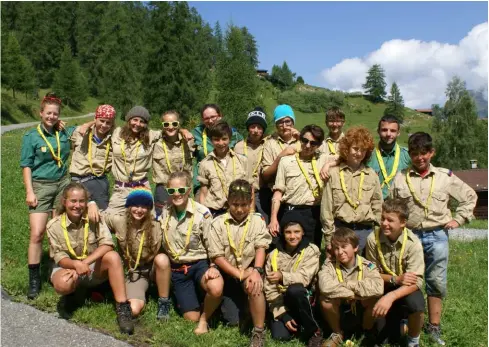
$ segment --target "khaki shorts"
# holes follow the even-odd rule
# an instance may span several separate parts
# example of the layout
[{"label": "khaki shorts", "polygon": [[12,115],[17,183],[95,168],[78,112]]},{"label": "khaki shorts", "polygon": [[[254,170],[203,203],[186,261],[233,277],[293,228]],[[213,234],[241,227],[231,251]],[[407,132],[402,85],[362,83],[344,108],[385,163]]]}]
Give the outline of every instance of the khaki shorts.
[{"label": "khaki shorts", "polygon": [[29,213],[47,213],[51,211],[56,208],[59,203],[62,196],[62,193],[65,188],[70,182],[70,177],[67,175],[57,181],[43,180],[33,180],[32,184],[34,193],[36,196],[38,203],[36,207],[29,207]]},{"label": "khaki shorts", "polygon": [[[94,273],[95,266],[96,262],[93,263],[88,266],[91,270],[91,274],[83,276],[79,276],[77,282],[77,286],[82,286],[88,288],[95,287],[103,283],[108,279],[107,277],[101,278],[95,276]],[[51,282],[55,273],[59,271],[64,269],[64,268],[57,266],[55,266],[52,271],[50,276]]]},{"label": "khaki shorts", "polygon": [[148,265],[130,274],[127,274],[125,283],[126,285],[126,291],[127,299],[137,299],[146,302],[146,298],[145,294],[149,287],[150,281],[154,281],[155,277],[155,267],[152,265]]}]

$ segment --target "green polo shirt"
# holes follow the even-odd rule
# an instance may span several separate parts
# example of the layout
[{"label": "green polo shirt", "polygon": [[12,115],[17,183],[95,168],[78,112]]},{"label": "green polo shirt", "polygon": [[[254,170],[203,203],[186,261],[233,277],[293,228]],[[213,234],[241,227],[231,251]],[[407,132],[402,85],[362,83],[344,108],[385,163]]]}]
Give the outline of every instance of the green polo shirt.
[{"label": "green polo shirt", "polygon": [[[31,168],[33,180],[60,180],[66,173],[68,168],[67,163],[70,153],[70,138],[77,126],[70,126],[59,132],[59,137],[61,149],[60,152],[63,165],[59,168],[57,163],[53,158],[51,152],[43,138],[39,135],[37,127],[30,130],[23,136],[20,165],[23,168],[27,167]],[[53,148],[55,154],[57,155],[58,147],[55,132],[49,133],[42,125],[41,128],[44,135]]]},{"label": "green polo shirt", "polygon": [[[382,157],[387,174],[388,175],[390,174],[394,163],[395,153],[395,145],[392,150],[389,152],[384,151],[382,148],[380,149],[381,157]],[[400,156],[397,171],[398,172],[408,167],[411,163],[411,161],[407,148],[403,147],[400,147]],[[382,185],[384,181],[384,177],[381,171],[379,163],[374,148],[374,150],[367,164],[370,167],[378,174],[380,183]],[[385,200],[389,193],[389,188],[386,184],[382,187],[383,199]],[[389,182],[392,183],[393,179]]]},{"label": "green polo shirt", "polygon": [[[194,137],[195,149],[194,156],[198,164],[193,166],[193,183],[194,189],[195,189],[201,186],[197,179],[198,173],[198,165],[205,157],[204,149],[203,144],[203,139],[202,135],[205,128],[206,127],[202,124],[194,128],[191,133]],[[233,127],[232,130],[232,134],[229,147],[234,148],[237,143],[243,140],[243,136]],[[212,152],[214,148],[212,144],[209,135],[207,138],[207,146],[208,154]]]}]

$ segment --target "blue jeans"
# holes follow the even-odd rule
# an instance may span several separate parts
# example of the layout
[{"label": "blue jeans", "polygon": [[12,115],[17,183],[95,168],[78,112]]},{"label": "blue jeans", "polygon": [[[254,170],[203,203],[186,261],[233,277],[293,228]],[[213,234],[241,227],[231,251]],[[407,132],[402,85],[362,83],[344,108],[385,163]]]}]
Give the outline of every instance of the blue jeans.
[{"label": "blue jeans", "polygon": [[447,231],[441,228],[429,231],[413,231],[419,238],[423,246],[425,266],[425,274],[426,292],[428,296],[438,297],[442,298],[446,296],[447,288],[447,274],[449,250],[448,235]]}]

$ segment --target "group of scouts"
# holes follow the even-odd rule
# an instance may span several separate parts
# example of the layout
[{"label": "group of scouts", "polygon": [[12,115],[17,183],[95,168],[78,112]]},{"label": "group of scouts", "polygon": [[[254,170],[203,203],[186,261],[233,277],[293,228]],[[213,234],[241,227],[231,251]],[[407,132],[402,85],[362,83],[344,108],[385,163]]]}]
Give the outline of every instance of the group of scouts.
[{"label": "group of scouts", "polygon": [[[473,190],[448,170],[429,164],[435,152],[430,134],[419,132],[409,136],[408,149],[399,146],[400,124],[394,116],[383,116],[378,123],[379,145],[365,127],[354,126],[344,133],[345,115],[339,108],[331,108],[326,114],[327,138],[320,126],[312,124],[297,131],[293,109],[287,105],[278,105],[274,111],[275,133],[266,137],[267,124],[265,112],[259,106],[248,114],[246,139],[224,121],[220,108],[211,103],[201,109],[202,124],[190,132],[181,128],[178,112],[169,110],[161,116],[162,130],[149,130],[150,113],[139,105],[127,112],[124,127],[114,127],[116,110],[108,104],[96,108],[95,120],[74,128],[60,120],[61,99],[49,92],[41,102],[41,124],[24,134],[21,159],[30,223],[30,240],[28,252],[29,283],[28,298],[36,298],[41,288],[40,266],[43,236],[47,232],[54,266],[50,278],[55,290],[62,295],[63,310],[70,312],[74,298],[83,289],[97,286],[108,280],[116,303],[117,318],[121,331],[130,334],[134,332],[134,320],[144,309],[150,283],[156,284],[158,296],[157,320],[168,320],[173,296],[174,307],[185,319],[196,322],[195,334],[207,334],[209,318],[216,312],[230,327],[252,325],[250,346],[264,346],[266,316],[272,338],[279,340],[304,339],[309,346],[339,346],[353,334],[364,335],[363,342],[367,345],[401,341],[409,347],[418,346],[424,321],[425,301],[421,289],[425,280],[429,318],[424,330],[437,345],[444,345],[440,328],[442,301],[447,292],[448,230],[470,221],[477,197]],[[453,216],[448,206],[450,196],[459,202]],[[108,172],[113,174],[115,184],[109,197]],[[155,189],[152,194],[148,178],[150,168]],[[71,152],[71,165],[66,166]]]}]

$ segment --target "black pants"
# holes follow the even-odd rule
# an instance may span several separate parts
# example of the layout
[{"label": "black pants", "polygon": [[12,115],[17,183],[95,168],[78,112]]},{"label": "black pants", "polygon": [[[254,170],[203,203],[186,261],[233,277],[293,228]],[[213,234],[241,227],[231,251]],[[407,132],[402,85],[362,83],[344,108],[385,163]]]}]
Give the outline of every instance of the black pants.
[{"label": "black pants", "polygon": [[[309,339],[315,332],[319,330],[319,327],[313,315],[313,311],[308,297],[307,296],[307,289],[301,284],[293,284],[289,286],[284,294],[284,303],[287,309],[287,313],[293,318],[299,327],[298,330],[304,339]],[[289,340],[295,335],[287,329],[284,322],[280,319],[276,321],[273,318],[270,323],[271,334],[273,339],[285,341]]]},{"label": "black pants", "polygon": [[157,184],[155,188],[154,197],[154,198],[156,217],[160,216],[162,212],[162,209],[164,206],[168,201],[169,195],[166,190],[166,186],[162,184]]},{"label": "black pants", "polygon": [[89,180],[84,181],[85,177],[72,176],[72,181],[76,182],[80,182],[88,191],[90,195],[90,200],[95,201],[97,206],[100,210],[106,210],[109,204],[109,183],[107,178],[105,175],[100,177],[95,177]]},{"label": "black pants", "polygon": [[[283,217],[289,212],[293,210],[299,213],[302,223],[305,227],[304,233],[304,237],[316,245],[321,249],[321,243],[323,238],[322,227],[320,220],[320,206],[307,206],[303,205],[299,206],[284,204],[280,208],[277,218],[280,224]],[[280,235],[273,238],[272,242],[275,246],[279,241]]]},{"label": "black pants", "polygon": [[262,214],[265,219],[266,224],[268,225],[270,221],[271,209],[271,201],[273,194],[272,190],[268,187],[261,187],[258,192],[258,194],[255,193],[255,201],[256,211]]}]

